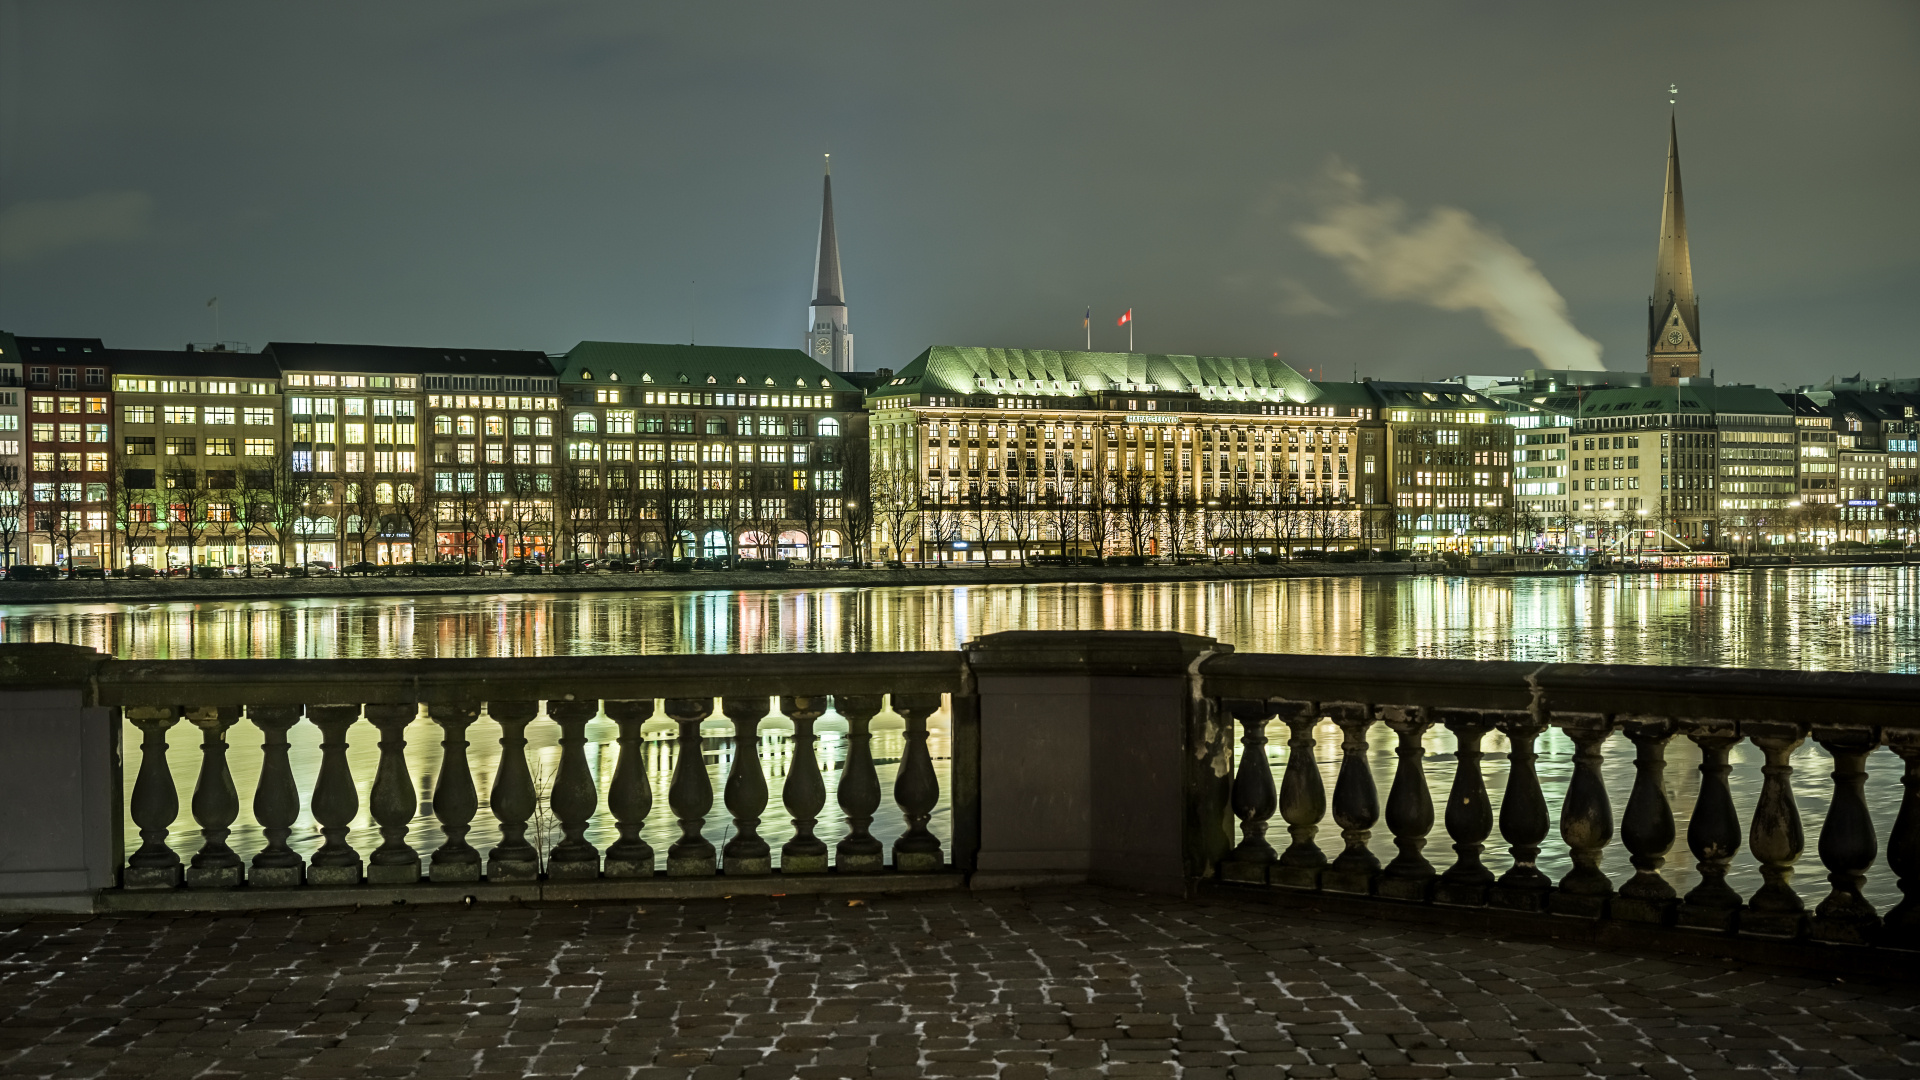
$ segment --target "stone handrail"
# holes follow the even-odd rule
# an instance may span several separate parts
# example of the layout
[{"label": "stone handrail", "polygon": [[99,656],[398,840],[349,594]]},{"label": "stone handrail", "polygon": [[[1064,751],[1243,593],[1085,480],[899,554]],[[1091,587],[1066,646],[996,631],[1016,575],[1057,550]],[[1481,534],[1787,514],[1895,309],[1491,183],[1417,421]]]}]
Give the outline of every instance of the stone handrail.
[{"label": "stone handrail", "polygon": [[[1203,666],[1206,693],[1241,729],[1244,752],[1231,787],[1242,839],[1218,861],[1224,881],[1464,907],[1486,907],[1785,938],[1920,948],[1920,678],[1899,675],[1237,654],[1211,658]],[[1830,809],[1819,827],[1818,851],[1831,888],[1811,912],[1790,884],[1805,843],[1789,757],[1809,736],[1832,757]],[[1888,841],[1886,865],[1897,877],[1904,899],[1883,917],[1861,893],[1878,853],[1876,830],[1864,796],[1866,757],[1883,744],[1902,760],[1904,795]],[[1700,878],[1682,897],[1660,872],[1678,836],[1665,782],[1667,745],[1680,736],[1699,746],[1701,782],[1685,836]],[[1557,818],[1573,867],[1555,883],[1535,865],[1553,820],[1535,768],[1537,739],[1552,726],[1574,743],[1573,772]],[[1729,786],[1729,751],[1746,739],[1764,754],[1761,791],[1745,836],[1764,883],[1744,899],[1725,880],[1744,836]],[[1442,821],[1457,858],[1440,871],[1422,853],[1435,820],[1420,740],[1437,725],[1458,738],[1457,762]],[[1615,815],[1601,771],[1603,742],[1618,731],[1633,744],[1635,777],[1618,829],[1634,873],[1617,887],[1601,866],[1614,837]],[[1400,853],[1383,867],[1367,846],[1382,809],[1365,757],[1372,726],[1383,723],[1397,738],[1398,766],[1385,804],[1385,820]],[[1311,729],[1324,718],[1341,730],[1341,760],[1330,804],[1311,756]],[[1496,802],[1481,775],[1483,739],[1498,730],[1511,745],[1507,785]],[[1285,724],[1292,751],[1277,788],[1264,748],[1270,722]],[[1496,815],[1513,866],[1497,878],[1481,861]],[[1312,840],[1329,807],[1346,848],[1328,861]],[[1287,824],[1292,842],[1278,854],[1264,836],[1275,812]]]}]

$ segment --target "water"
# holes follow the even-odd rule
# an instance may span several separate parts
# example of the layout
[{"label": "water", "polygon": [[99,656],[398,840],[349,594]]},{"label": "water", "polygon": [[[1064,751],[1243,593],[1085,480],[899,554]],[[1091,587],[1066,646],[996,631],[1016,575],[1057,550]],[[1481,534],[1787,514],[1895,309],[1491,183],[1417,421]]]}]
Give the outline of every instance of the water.
[{"label": "water", "polygon": [[[418,657],[953,649],[980,635],[1006,629],[1155,628],[1209,634],[1246,651],[1910,672],[1920,663],[1920,567],[1761,570],[1721,574],[1571,578],[1318,578],[1163,584],[794,589],[787,590],[420,597],[160,604],[0,605],[0,641],[71,641],[137,658]],[[1829,757],[1809,741],[1794,754],[1794,789],[1809,835],[1795,885],[1811,906],[1827,893],[1815,849],[1828,798]],[[1697,880],[1683,840],[1699,777],[1693,744],[1678,738],[1670,745],[1667,784],[1682,839],[1670,855],[1666,876],[1683,893]],[[422,796],[411,842],[428,852],[441,836],[427,804],[439,766],[438,728],[423,719],[408,729],[408,763]],[[763,832],[776,846],[790,835],[777,795],[792,748],[789,725],[775,716],[762,725],[757,747],[773,795]],[[655,807],[643,836],[661,852],[678,833],[663,803],[672,724],[654,720],[647,728]],[[364,809],[377,755],[375,731],[363,722],[352,730],[350,755],[363,809],[350,840],[365,854],[379,842]],[[1867,794],[1883,843],[1901,798],[1898,760],[1882,749],[1870,757]],[[834,801],[845,723],[831,714],[818,725],[830,799],[817,833],[831,844],[846,833]],[[1553,730],[1540,738],[1539,774],[1555,808],[1571,774],[1571,741]],[[1632,747],[1617,734],[1607,744],[1604,770],[1617,820],[1632,784]],[[1760,787],[1760,751],[1744,743],[1732,753],[1734,796],[1747,822]],[[246,804],[257,772],[259,732],[244,722],[230,732],[235,780]],[[1453,778],[1454,738],[1437,729],[1426,737],[1427,775],[1439,807]],[[497,728],[484,719],[471,730],[473,769],[483,801],[498,761]],[[169,762],[185,803],[199,764],[194,732],[176,727]],[[716,797],[736,748],[727,723],[715,720],[703,728]],[[947,713],[928,722],[943,796],[932,829],[948,840]],[[900,746],[900,719],[885,715],[874,723],[883,790],[890,790]],[[617,753],[610,721],[590,725],[588,753],[603,795]],[[303,802],[318,766],[317,730],[302,724],[291,733]],[[529,759],[537,775],[557,767],[557,728],[543,721],[529,727]],[[1376,726],[1367,755],[1383,800],[1393,772],[1392,735]],[[1338,760],[1338,729],[1322,724],[1313,754],[1330,793]],[[1497,808],[1506,768],[1504,738],[1491,734],[1484,771]],[[1883,910],[1900,898],[1883,863],[1868,879],[1867,894]],[[1755,863],[1743,848],[1729,880],[1747,895],[1760,884]],[[902,830],[898,809],[886,797],[872,833],[888,842]],[[248,857],[264,842],[243,809],[233,845]],[[1570,865],[1555,834],[1539,859],[1556,878]],[[1444,829],[1437,824],[1426,853],[1442,869],[1451,861]],[[197,848],[197,837],[184,813],[171,841],[185,856]],[[316,826],[303,817],[292,844],[306,854],[319,845]],[[470,840],[484,852],[498,833],[484,809]],[[706,835],[718,845],[731,831],[718,798]],[[1621,882],[1629,872],[1616,837],[1605,867]],[[1496,830],[1485,860],[1498,873],[1509,864]],[[1337,830],[1328,819],[1317,838],[1330,856],[1340,849]],[[615,834],[603,813],[588,837],[603,848]],[[1371,840],[1384,862],[1394,851],[1383,824]],[[1287,758],[1278,730],[1268,751],[1277,773]]]}]

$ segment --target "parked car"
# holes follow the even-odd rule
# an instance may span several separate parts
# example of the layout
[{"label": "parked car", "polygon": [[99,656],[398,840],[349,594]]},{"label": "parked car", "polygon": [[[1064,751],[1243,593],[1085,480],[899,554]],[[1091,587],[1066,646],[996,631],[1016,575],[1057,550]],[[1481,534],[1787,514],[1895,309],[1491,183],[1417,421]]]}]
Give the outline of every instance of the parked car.
[{"label": "parked car", "polygon": [[378,564],[368,561],[358,561],[341,567],[341,574],[349,576],[369,576],[380,572],[382,568]]},{"label": "parked car", "polygon": [[638,568],[636,563],[624,558],[615,558],[604,563],[601,568],[609,572],[633,572]]},{"label": "parked car", "polygon": [[309,562],[305,568],[307,572],[305,576],[312,577],[327,577],[338,576],[338,572],[332,564],[325,562]]},{"label": "parked car", "polygon": [[552,568],[552,572],[558,574],[573,574],[593,571],[596,566],[595,561],[587,559],[568,559],[555,564]]},{"label": "parked car", "polygon": [[69,570],[68,577],[73,580],[105,580],[108,575],[106,569],[101,567],[77,567]]},{"label": "parked car", "polygon": [[506,561],[503,568],[508,574],[521,575],[532,574],[536,575],[545,572],[543,565],[536,560],[524,558],[513,558]]},{"label": "parked car", "polygon": [[58,567],[48,567],[29,564],[16,564],[7,569],[6,578],[12,581],[30,581],[57,580],[58,574]]},{"label": "parked car", "polygon": [[123,569],[114,571],[115,576],[120,576],[132,580],[145,580],[154,578],[157,573],[156,569],[149,564],[135,563]]}]

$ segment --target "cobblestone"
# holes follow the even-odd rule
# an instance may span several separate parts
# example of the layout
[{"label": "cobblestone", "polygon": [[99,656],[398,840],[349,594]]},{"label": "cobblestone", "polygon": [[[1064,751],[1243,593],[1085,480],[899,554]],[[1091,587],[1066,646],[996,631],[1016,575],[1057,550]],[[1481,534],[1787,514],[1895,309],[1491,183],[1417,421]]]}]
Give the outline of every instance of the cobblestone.
[{"label": "cobblestone", "polygon": [[1327,1077],[1737,1076],[1912,1077],[1920,1066],[1920,987],[1800,977],[1716,962],[1651,957],[1532,942],[1522,944],[1320,915],[1294,918],[1219,902],[1182,902],[1091,889],[1014,893],[764,898],[611,904],[405,908],[209,916],[41,917],[0,922],[0,1075],[11,1077],[345,1076],[651,1078],[662,1080],[756,1080],[761,1077],[1182,1077],[1190,1080]]}]

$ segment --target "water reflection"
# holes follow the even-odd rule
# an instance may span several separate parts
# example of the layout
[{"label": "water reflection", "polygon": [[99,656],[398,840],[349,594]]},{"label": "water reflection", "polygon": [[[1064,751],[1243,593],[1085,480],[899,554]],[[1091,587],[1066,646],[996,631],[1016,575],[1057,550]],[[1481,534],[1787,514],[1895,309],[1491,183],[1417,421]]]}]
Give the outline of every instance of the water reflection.
[{"label": "water reflection", "polygon": [[579,654],[727,653],[951,649],[978,635],[1006,629],[1163,628],[1212,635],[1249,651],[1913,672],[1920,662],[1920,567],[1768,569],[1722,574],[1572,578],[1326,578],[1146,584],[859,588],[553,595],[517,594],[207,603],[0,605],[0,641],[72,641],[130,658],[470,657]]}]

